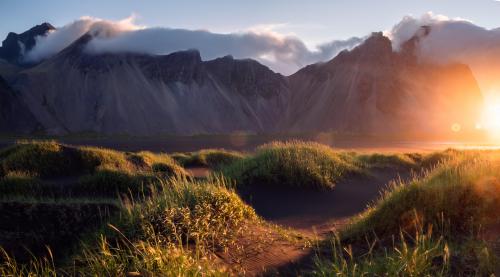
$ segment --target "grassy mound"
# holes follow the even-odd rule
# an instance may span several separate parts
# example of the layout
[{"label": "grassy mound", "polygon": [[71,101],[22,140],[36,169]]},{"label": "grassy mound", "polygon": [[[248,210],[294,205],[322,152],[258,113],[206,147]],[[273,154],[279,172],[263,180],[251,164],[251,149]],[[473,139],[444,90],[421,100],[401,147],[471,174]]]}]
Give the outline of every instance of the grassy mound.
[{"label": "grassy mound", "polygon": [[465,156],[458,156],[454,159],[442,164],[422,178],[417,179],[405,184],[399,184],[386,193],[378,203],[366,211],[349,230],[349,236],[373,230],[378,234],[388,233],[393,234],[402,226],[412,226],[415,214],[424,225],[429,225],[439,226],[443,224],[442,219],[446,218],[449,222],[447,230],[453,238],[461,234],[467,234],[471,230],[476,230],[481,226],[491,223],[500,207],[500,165],[497,161],[487,157],[470,154]]},{"label": "grassy mound", "polygon": [[400,167],[407,168],[420,169],[424,168],[429,169],[443,162],[454,158],[462,154],[460,152],[453,149],[448,149],[448,150],[429,153],[395,153],[391,154],[385,153],[361,154],[351,153],[347,153],[360,164],[360,166],[367,168],[385,168],[389,167],[394,168]]},{"label": "grassy mound", "polygon": [[54,142],[48,141],[46,142],[24,143],[19,143],[0,152],[0,164],[2,175],[7,175],[13,172],[23,172],[34,176],[45,177],[64,176],[81,173],[89,173],[95,166],[92,161],[84,160],[82,156],[76,150],[68,148]]},{"label": "grassy mound", "polygon": [[186,167],[208,167],[214,169],[218,169],[222,167],[227,166],[231,164],[244,158],[244,155],[240,152],[221,149],[205,149],[197,152],[187,153],[173,153],[171,158],[173,158],[182,165]]},{"label": "grassy mound", "polygon": [[[232,191],[228,189],[223,179],[217,179],[201,182],[195,182],[184,179],[171,179],[162,181],[163,188],[150,196],[132,201],[124,201],[120,216],[114,218],[113,223],[90,236],[80,252],[68,263],[68,267],[55,268],[54,264],[44,258],[32,261],[26,265],[19,264],[8,256],[3,257],[4,262],[0,266],[0,273],[6,275],[26,276],[36,273],[66,272],[70,275],[83,276],[124,276],[128,274],[140,274],[144,276],[219,276],[228,274],[226,269],[216,264],[214,253],[222,251],[236,242],[237,237],[242,235],[250,224],[259,224],[260,222],[253,209],[248,206]],[[59,217],[57,222],[66,220],[66,215]]]},{"label": "grassy mound", "polygon": [[[497,152],[449,152],[444,155],[451,157],[424,176],[402,184],[397,184],[390,190],[375,204],[354,220],[340,235],[336,248],[340,242],[353,245],[358,251],[351,252],[347,255],[334,251],[334,258],[320,259],[317,266],[318,272],[344,272],[341,276],[364,275],[378,275],[392,271],[394,275],[415,276],[451,276],[463,274],[474,276],[488,276],[495,271],[495,265],[498,261],[488,244],[483,241],[484,234],[493,231],[500,223],[498,212],[500,208],[500,158]],[[354,249],[343,245],[340,249]]]},{"label": "grassy mound", "polygon": [[0,190],[2,196],[13,195],[30,195],[34,197],[49,196],[61,197],[65,195],[80,196],[97,196],[114,197],[119,193],[131,193],[135,195],[148,190],[158,177],[179,177],[187,175],[186,171],[167,155],[148,152],[130,153],[92,147],[75,147],[63,145],[52,141],[43,141],[39,142],[21,142],[0,152],[0,166],[2,174],[0,178]]},{"label": "grassy mound", "polygon": [[352,159],[343,154],[335,152],[332,148],[321,144],[306,142],[275,142],[259,147],[255,155],[245,158],[226,167],[222,171],[224,175],[235,180],[239,184],[245,185],[250,184],[275,185],[298,187],[313,188],[330,189],[334,187],[335,183],[349,173],[357,172],[359,168]]},{"label": "grassy mound", "polygon": [[137,205],[131,207],[128,218],[120,229],[127,233],[129,229],[133,234],[144,226],[152,227],[155,233],[164,236],[169,241],[182,244],[193,243],[198,247],[219,249],[225,247],[234,234],[239,234],[246,221],[251,221],[257,218],[255,212],[241,200],[237,194],[227,189],[224,179],[217,179],[201,182],[193,182],[180,179],[176,179],[171,184],[162,184],[169,187],[158,192],[151,197]]},{"label": "grassy mound", "polygon": [[59,144],[53,141],[30,141],[26,142],[20,142],[0,152],[0,165],[2,176],[15,172],[22,172],[29,175],[44,178],[53,178],[80,175],[93,173],[102,170],[111,170],[125,172],[144,172],[159,171],[167,173],[170,175],[182,175],[186,173],[174,160],[167,155],[163,154],[154,154],[150,152],[126,153],[107,149],[91,147],[75,147]]},{"label": "grassy mound", "polygon": [[[180,179],[168,183],[163,183],[165,188],[144,201],[135,203],[129,206],[114,230],[108,230],[107,235],[97,248],[85,251],[82,258],[86,264],[84,272],[93,274],[118,276],[123,275],[127,272],[140,272],[147,275],[155,275],[172,276],[197,274],[218,275],[220,270],[209,262],[216,251],[222,251],[231,244],[235,243],[237,236],[243,234],[248,224],[258,221],[254,210],[248,206],[233,192],[227,189],[222,179],[205,182],[191,182]],[[113,255],[106,255],[104,250],[108,251]]]}]

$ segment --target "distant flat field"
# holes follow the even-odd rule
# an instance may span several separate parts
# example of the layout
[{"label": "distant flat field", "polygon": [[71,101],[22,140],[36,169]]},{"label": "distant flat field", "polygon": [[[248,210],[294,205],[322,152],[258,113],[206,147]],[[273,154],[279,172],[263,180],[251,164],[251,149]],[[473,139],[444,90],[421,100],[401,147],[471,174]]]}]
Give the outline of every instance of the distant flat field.
[{"label": "distant flat field", "polygon": [[[341,150],[363,152],[426,152],[443,150],[448,148],[463,149],[500,149],[500,142],[450,141],[440,141],[396,139],[388,139],[354,136],[322,135],[298,135],[294,136],[290,135],[245,135],[189,136],[143,137],[94,137],[90,138],[84,137],[68,137],[44,138],[45,139],[53,139],[63,143],[74,145],[82,145],[104,147],[124,151],[137,151],[146,150],[156,152],[188,152],[211,148],[222,148],[243,151],[252,151],[258,146],[276,140],[301,140],[314,141],[325,144]],[[0,138],[0,147],[4,147],[14,143],[18,138]],[[29,138],[32,139],[42,139],[40,138]]]}]

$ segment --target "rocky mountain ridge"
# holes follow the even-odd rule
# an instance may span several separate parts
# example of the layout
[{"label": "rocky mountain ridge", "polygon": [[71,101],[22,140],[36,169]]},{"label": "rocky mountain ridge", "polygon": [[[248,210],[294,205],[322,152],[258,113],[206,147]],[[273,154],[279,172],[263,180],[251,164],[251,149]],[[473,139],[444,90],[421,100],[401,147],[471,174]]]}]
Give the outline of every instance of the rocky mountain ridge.
[{"label": "rocky mountain ridge", "polygon": [[[424,133],[450,129],[451,124],[459,124],[465,129],[472,129],[483,101],[481,93],[469,67],[460,64],[440,65],[419,62],[414,52],[420,36],[432,31],[424,28],[405,44],[400,52],[393,51],[390,40],[381,33],[373,33],[364,43],[349,51],[344,51],[328,62],[309,65],[290,76],[284,76],[251,59],[237,60],[230,56],[203,62],[197,50],[180,51],[167,55],[149,55],[133,53],[87,54],[84,46],[93,38],[91,34],[86,34],[53,57],[31,67],[22,70],[9,79],[9,86],[19,93],[20,101],[39,123],[44,132],[51,134],[62,134],[88,132],[107,134],[151,135],[164,134],[186,135],[201,134],[223,134],[235,132],[260,133],[311,132],[333,131],[364,134],[420,132]],[[33,127],[20,129],[31,132],[38,127]]]},{"label": "rocky mountain ridge", "polygon": [[2,45],[0,48],[0,59],[3,59],[11,63],[18,64],[24,63],[22,59],[24,54],[32,49],[35,45],[37,36],[44,36],[50,31],[56,28],[49,23],[42,23],[20,34],[12,32],[8,33],[6,39],[2,41]]},{"label": "rocky mountain ridge", "polygon": [[465,65],[457,64],[441,65],[420,63],[411,49],[415,49],[413,44],[418,43],[418,39],[409,40],[404,46],[401,52],[392,51],[391,41],[381,33],[374,33],[361,45],[350,51],[344,51],[329,62],[308,66],[289,77],[289,84],[293,89],[291,106],[300,108],[299,112],[294,111],[290,116],[288,129],[298,131],[333,130],[343,132],[368,133],[379,132],[383,133],[420,132],[435,132],[448,131],[453,124],[458,124],[468,129],[474,128],[482,103],[482,95],[470,69]]}]

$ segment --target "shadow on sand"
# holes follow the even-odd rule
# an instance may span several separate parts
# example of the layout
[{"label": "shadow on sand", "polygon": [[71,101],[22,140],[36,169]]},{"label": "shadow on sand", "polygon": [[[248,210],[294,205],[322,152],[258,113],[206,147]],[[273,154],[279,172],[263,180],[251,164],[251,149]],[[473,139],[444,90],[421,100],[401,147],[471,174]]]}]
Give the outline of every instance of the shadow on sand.
[{"label": "shadow on sand", "polygon": [[[310,237],[323,239],[346,224],[351,217],[365,210],[367,206],[375,201],[380,197],[381,193],[393,180],[407,180],[412,174],[410,169],[402,168],[381,168],[372,170],[367,174],[352,175],[341,181],[331,190],[316,190],[283,186],[265,186],[261,185],[247,186],[239,189],[239,193],[244,200],[255,209],[257,213],[265,219],[273,223],[296,230]],[[287,276],[297,274],[299,270],[310,269],[313,264],[313,260],[316,253],[312,248],[297,260],[272,269],[268,269],[268,275],[278,275]]]}]

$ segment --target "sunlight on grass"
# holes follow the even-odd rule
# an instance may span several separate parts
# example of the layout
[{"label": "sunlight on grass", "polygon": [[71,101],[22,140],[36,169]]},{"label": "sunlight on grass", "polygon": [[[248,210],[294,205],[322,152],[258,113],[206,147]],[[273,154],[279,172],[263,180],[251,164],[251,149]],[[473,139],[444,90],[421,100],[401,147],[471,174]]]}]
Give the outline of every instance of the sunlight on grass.
[{"label": "sunlight on grass", "polygon": [[[334,239],[333,258],[326,258],[318,261],[316,271],[323,276],[335,272],[343,276],[352,276],[379,275],[385,272],[401,276],[453,276],[461,272],[476,276],[489,275],[495,271],[495,265],[498,261],[487,242],[483,242],[483,234],[500,223],[498,212],[500,208],[500,152],[471,151],[469,152],[456,152],[453,158],[441,162],[423,176],[404,183],[395,184],[383,195],[381,199],[352,221],[353,222],[341,231],[338,238]],[[354,252],[344,253],[346,247],[339,247],[340,242],[356,249]],[[435,258],[439,256],[442,262],[436,263]],[[430,255],[434,251],[436,256]],[[399,238],[394,236],[399,233]]]},{"label": "sunlight on grass", "polygon": [[206,149],[195,152],[189,153],[175,153],[171,154],[172,158],[173,158],[182,165],[186,167],[208,167],[214,169],[219,169],[222,167],[227,166],[239,160],[243,159],[245,155],[241,153],[236,151],[232,151],[221,149]]},{"label": "sunlight on grass", "polygon": [[[341,151],[320,144],[307,142],[275,142],[261,146],[253,153],[244,154],[218,150],[206,150],[175,156],[145,152],[132,153],[89,147],[74,147],[50,142],[23,142],[0,151],[0,165],[2,175],[0,181],[1,205],[4,210],[4,235],[14,230],[25,238],[24,243],[38,245],[42,242],[57,246],[58,254],[65,245],[69,253],[64,261],[54,258],[51,251],[41,251],[20,263],[6,248],[0,261],[0,276],[52,276],[64,274],[72,276],[229,276],[245,270],[220,258],[228,253],[242,259],[251,252],[268,250],[259,243],[275,236],[298,244],[306,242],[296,240],[304,235],[264,222],[238,195],[233,186],[273,185],[287,188],[335,189],[339,182],[355,174],[368,178],[370,172],[424,170],[408,180],[395,182],[362,213],[353,217],[348,225],[321,241],[317,241],[315,258],[311,268],[300,268],[301,274],[316,276],[456,276],[463,273],[474,276],[488,276],[497,270],[498,256],[494,246],[498,239],[496,226],[500,226],[500,151],[465,151],[449,150],[431,153],[363,154]],[[215,173],[203,180],[190,178],[179,164],[182,159],[193,159],[191,163],[211,167]],[[49,183],[69,174],[73,183]],[[16,224],[23,218],[27,232]],[[29,229],[30,224],[44,226],[35,231]]]},{"label": "sunlight on grass", "polygon": [[235,180],[238,185],[267,185],[297,187],[306,187],[322,189],[332,189],[338,181],[347,175],[359,171],[359,167],[351,160],[344,155],[338,153],[328,146],[309,142],[275,142],[261,146],[257,150],[255,154],[232,164],[222,169],[222,173],[226,176]]}]

